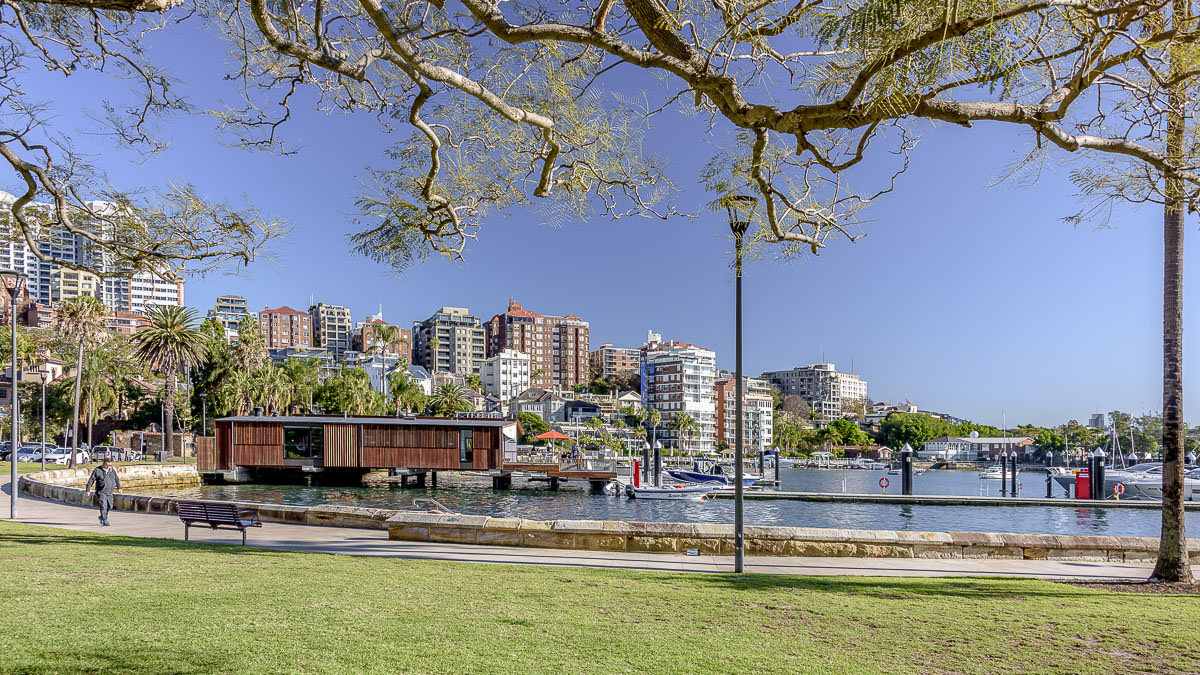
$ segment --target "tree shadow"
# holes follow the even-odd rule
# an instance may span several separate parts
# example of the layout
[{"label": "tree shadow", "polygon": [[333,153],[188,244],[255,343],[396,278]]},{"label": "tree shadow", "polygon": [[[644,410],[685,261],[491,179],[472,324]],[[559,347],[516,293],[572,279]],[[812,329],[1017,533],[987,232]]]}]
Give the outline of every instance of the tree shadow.
[{"label": "tree shadow", "polygon": [[1088,588],[1057,583],[1044,579],[1032,579],[1009,576],[922,576],[918,577],[802,576],[770,574],[711,574],[697,576],[701,583],[713,585],[732,591],[771,591],[784,590],[864,596],[882,600],[891,599],[909,601],[923,597],[948,597],[975,600],[989,600],[1043,598],[1084,598],[1106,593]]},{"label": "tree shadow", "polygon": [[0,548],[10,545],[17,546],[29,546],[70,544],[141,549],[169,549],[183,551],[203,550],[216,553],[246,555],[277,554],[278,550],[262,548],[249,545],[185,541],[164,538],[138,537],[123,535],[93,534],[64,529],[51,533],[35,532],[0,532]]}]

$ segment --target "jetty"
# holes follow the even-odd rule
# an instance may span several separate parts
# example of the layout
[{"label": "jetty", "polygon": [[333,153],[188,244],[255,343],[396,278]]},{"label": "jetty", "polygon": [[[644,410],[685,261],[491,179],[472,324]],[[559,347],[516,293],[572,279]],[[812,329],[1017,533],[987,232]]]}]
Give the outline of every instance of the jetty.
[{"label": "jetty", "polygon": [[[1162,509],[1162,502],[1155,500],[1120,500],[1110,499],[1102,500],[1055,498],[995,497],[938,495],[912,495],[890,494],[798,492],[762,490],[746,490],[743,498],[747,500],[783,500],[821,502],[864,503],[954,506],[1029,506],[1048,507]],[[732,499],[735,495],[733,489],[720,489],[710,493],[709,498]],[[1185,502],[1185,510],[1200,510],[1200,502]]]}]

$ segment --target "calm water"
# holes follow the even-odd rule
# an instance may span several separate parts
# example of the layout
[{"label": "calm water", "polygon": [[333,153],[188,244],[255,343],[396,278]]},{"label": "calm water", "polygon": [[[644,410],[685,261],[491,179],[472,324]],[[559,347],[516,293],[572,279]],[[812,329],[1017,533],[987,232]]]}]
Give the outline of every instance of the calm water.
[{"label": "calm water", "polygon": [[[141,493],[170,496],[301,505],[327,504],[387,508],[407,508],[415,497],[430,496],[454,510],[470,514],[539,519],[576,519],[732,523],[734,501],[723,499],[694,502],[642,501],[621,497],[592,495],[578,489],[552,492],[538,484],[528,489],[492,491],[489,485],[439,489],[330,488],[239,484],[145,491]],[[993,506],[950,506],[826,503],[781,500],[745,501],[746,524],[925,531],[978,531],[1065,534],[1101,534],[1121,536],[1159,536],[1160,512],[1148,509]],[[881,493],[877,481],[886,474],[881,471],[848,470],[783,469],[781,489],[791,491],[841,492],[843,479],[848,493]],[[1000,481],[981,481],[973,471],[933,471],[914,477],[914,494],[971,495],[989,494],[996,496]],[[1024,496],[1045,496],[1045,473],[1023,473]],[[1200,534],[1200,512],[1187,512],[1188,532]],[[889,494],[900,493],[900,476],[890,476]],[[518,477],[513,486],[524,488],[527,484]],[[1057,486],[1055,496],[1063,496]]]}]

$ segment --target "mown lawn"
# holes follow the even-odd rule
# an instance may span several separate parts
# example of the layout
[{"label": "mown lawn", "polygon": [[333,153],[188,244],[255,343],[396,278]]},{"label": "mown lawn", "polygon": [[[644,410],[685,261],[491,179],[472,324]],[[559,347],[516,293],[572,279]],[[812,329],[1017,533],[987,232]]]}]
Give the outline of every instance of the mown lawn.
[{"label": "mown lawn", "polygon": [[991,673],[1200,672],[1200,601],[1194,596],[1116,594],[1045,582],[1007,579],[902,579],[709,575],[341,557],[91,534],[0,522],[0,672],[420,672],[697,673],[986,672]]}]

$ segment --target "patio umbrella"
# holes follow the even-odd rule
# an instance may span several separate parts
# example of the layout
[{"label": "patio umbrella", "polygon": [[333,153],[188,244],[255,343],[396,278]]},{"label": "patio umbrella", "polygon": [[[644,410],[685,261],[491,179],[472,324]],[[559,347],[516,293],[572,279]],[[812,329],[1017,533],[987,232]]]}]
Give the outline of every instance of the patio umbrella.
[{"label": "patio umbrella", "polygon": [[562,433],[555,430],[552,430],[534,437],[541,440],[551,441],[551,446],[553,449],[553,441],[562,440],[570,440],[570,437]]}]

